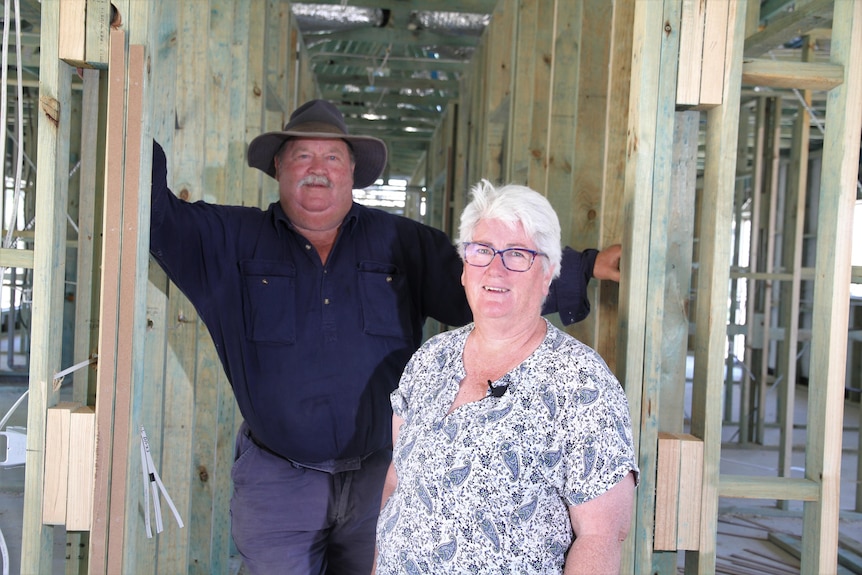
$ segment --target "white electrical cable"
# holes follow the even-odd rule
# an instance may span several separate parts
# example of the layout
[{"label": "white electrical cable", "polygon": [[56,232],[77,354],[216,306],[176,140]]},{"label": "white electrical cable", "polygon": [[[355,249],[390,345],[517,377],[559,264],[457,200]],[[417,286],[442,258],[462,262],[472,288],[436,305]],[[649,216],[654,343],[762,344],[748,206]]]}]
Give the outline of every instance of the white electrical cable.
[{"label": "white electrical cable", "polygon": [[[22,148],[23,132],[23,86],[20,47],[21,43],[20,22],[20,8],[18,0],[14,0],[15,8],[16,44],[17,100],[17,111],[16,122],[18,130],[18,137],[16,145],[16,172],[14,188],[13,205],[7,225],[7,234],[0,244],[5,248],[11,248],[13,241],[12,233],[16,226],[17,210],[23,190],[21,186],[21,175],[24,152]],[[3,38],[1,64],[2,66],[2,87],[0,87],[0,125],[7,126],[8,94],[7,90],[8,78],[8,50],[10,9],[9,0],[4,0],[4,9]],[[5,138],[0,138],[0,195],[5,195]],[[4,267],[0,269],[0,278],[5,277],[8,268]]]},{"label": "white electrical cable", "polygon": [[[5,127],[7,123],[7,105],[8,95],[7,91],[8,79],[8,42],[10,11],[9,0],[4,0],[4,7],[3,32],[2,55],[0,58],[0,65],[2,65],[2,70],[0,70],[0,81],[2,81],[2,85],[0,85],[0,125]],[[5,191],[5,139],[0,138],[0,156],[4,161],[0,163],[0,190]]]},{"label": "white electrical cable", "polygon": [[98,354],[93,354],[91,357],[74,365],[54,374],[53,380],[55,387],[55,389],[59,387],[66,374],[67,375],[89,365],[97,362],[98,358]]},{"label": "white electrical cable", "polygon": [[0,422],[0,430],[2,430],[11,416],[14,412],[27,396],[29,392],[29,389],[24,391],[24,392],[19,398],[12,406]]},{"label": "white electrical cable", "polygon": [[145,518],[148,539],[152,537],[149,514],[150,512],[148,487],[152,490],[154,511],[156,524],[156,533],[161,533],[163,529],[159,492],[163,495],[173,514],[180,528],[184,527],[181,517],[166,489],[156,469],[149,447],[148,439],[143,424],[140,428],[141,438],[141,453],[146,505]]},{"label": "white electrical cable", "polygon": [[143,480],[145,508],[145,523],[147,538],[153,538],[149,510],[150,506],[149,487],[148,465],[143,438],[140,444],[140,451],[142,468]]},{"label": "white electrical cable", "polygon": [[[20,9],[18,0],[14,0],[15,8],[16,38],[16,49],[17,95],[17,112],[18,144],[16,148],[16,166],[13,202],[12,209],[10,213],[10,224],[7,230],[7,234],[2,247],[11,248],[14,226],[14,220],[17,216],[18,208],[23,191],[21,184],[21,177],[23,165],[22,149],[23,143],[23,82],[21,66],[20,37]],[[4,40],[4,55],[8,50]],[[6,13],[8,21],[8,0]],[[4,30],[6,23],[4,21]],[[5,98],[3,100],[5,106]]]}]

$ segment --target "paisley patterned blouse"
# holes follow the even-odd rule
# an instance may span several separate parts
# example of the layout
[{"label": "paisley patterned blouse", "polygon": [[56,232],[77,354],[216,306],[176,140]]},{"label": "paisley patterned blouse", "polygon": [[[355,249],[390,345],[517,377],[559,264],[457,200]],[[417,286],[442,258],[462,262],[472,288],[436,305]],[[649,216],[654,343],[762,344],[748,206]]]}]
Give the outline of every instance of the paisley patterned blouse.
[{"label": "paisley patterned blouse", "polygon": [[546,337],[531,356],[492,385],[509,387],[499,398],[499,391],[448,413],[465,373],[461,355],[473,324],[431,338],[411,359],[392,398],[394,412],[404,419],[392,456],[398,476],[398,486],[382,511],[377,525],[378,575],[402,574],[560,574],[573,536],[567,507],[596,498],[622,480],[629,471],[637,473],[627,399],[619,383],[595,351],[548,323]]}]

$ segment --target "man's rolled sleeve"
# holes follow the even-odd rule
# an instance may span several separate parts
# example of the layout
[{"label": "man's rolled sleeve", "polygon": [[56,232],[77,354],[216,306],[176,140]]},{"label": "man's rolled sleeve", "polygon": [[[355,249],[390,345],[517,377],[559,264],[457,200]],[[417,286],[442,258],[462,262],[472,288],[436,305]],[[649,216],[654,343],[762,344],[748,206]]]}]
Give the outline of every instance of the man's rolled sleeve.
[{"label": "man's rolled sleeve", "polygon": [[593,269],[598,251],[594,249],[587,249],[580,253],[566,246],[562,253],[561,274],[550,286],[549,293],[544,306],[543,313],[558,312],[562,323],[568,325],[581,321],[590,314],[590,304],[587,292],[587,286],[593,275]]}]

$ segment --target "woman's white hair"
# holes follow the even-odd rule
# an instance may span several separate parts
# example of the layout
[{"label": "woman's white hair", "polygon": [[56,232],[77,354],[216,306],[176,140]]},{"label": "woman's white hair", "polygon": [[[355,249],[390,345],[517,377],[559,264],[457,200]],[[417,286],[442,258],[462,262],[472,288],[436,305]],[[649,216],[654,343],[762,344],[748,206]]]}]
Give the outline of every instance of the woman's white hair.
[{"label": "woman's white hair", "polygon": [[473,241],[473,234],[478,223],[483,220],[499,220],[513,226],[520,222],[526,234],[535,243],[537,250],[545,254],[548,258],[541,258],[545,271],[553,269],[553,278],[559,277],[561,257],[561,228],[557,214],[546,197],[526,186],[510,184],[497,188],[486,179],[482,180],[472,188],[472,199],[462,213],[459,229],[458,250],[463,260],[463,243]]}]

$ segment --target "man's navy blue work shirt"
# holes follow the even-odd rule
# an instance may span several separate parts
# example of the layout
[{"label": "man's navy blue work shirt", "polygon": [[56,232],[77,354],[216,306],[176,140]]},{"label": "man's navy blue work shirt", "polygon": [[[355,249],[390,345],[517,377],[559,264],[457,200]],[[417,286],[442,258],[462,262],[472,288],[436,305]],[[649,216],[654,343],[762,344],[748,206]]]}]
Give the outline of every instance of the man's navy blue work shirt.
[{"label": "man's navy blue work shirt", "polygon": [[[325,266],[309,241],[295,231],[277,201],[265,209],[182,202],[168,190],[166,160],[160,145],[154,143],[150,253],[193,304],[210,333],[241,412],[256,441],[284,457],[305,464],[357,459],[391,445],[391,409],[389,395],[397,386],[403,367],[421,343],[423,322],[428,316],[455,327],[472,320],[460,279],[462,263],[447,234],[409,219],[354,204],[344,221]],[[546,303],[546,312],[560,311],[564,324],[580,320],[590,312],[585,289],[597,253],[564,250],[563,279],[556,282]]]}]

